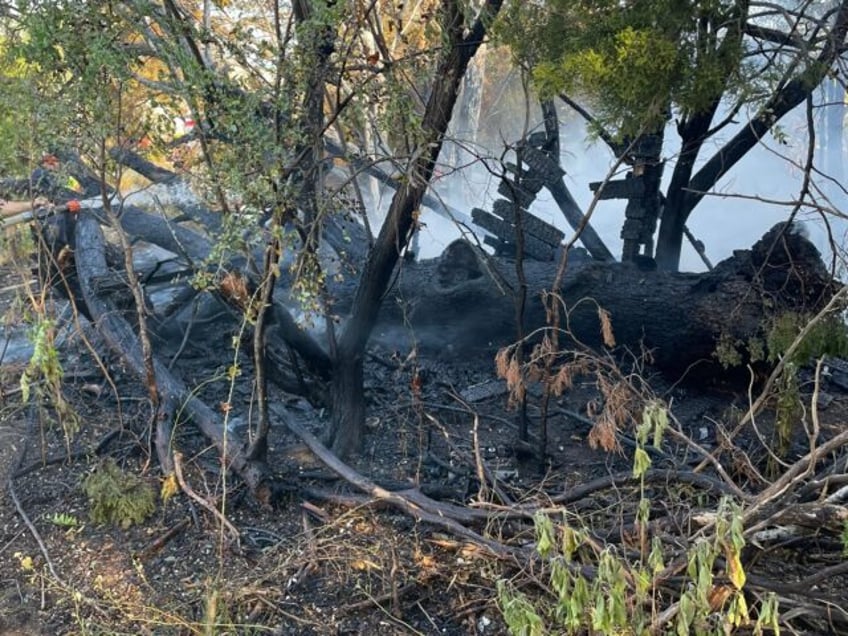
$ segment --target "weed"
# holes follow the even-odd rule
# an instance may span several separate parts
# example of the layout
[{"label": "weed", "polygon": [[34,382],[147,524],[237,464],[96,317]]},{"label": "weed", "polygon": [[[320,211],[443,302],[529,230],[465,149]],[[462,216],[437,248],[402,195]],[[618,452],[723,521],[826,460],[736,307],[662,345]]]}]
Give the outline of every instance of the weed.
[{"label": "weed", "polygon": [[91,519],[97,523],[115,523],[126,529],[135,523],[141,523],[155,511],[155,490],[139,476],[123,472],[111,458],[105,462],[84,480],[83,489],[89,501]]}]

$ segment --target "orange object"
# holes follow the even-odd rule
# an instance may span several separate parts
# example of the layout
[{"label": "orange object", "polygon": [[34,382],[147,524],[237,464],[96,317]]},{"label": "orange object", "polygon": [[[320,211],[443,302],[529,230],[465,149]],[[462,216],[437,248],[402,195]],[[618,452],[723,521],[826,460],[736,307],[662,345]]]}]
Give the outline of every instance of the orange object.
[{"label": "orange object", "polygon": [[81,203],[77,200],[69,200],[66,205],[68,211],[74,214],[80,213],[81,209]]},{"label": "orange object", "polygon": [[46,168],[51,169],[56,169],[59,165],[59,159],[55,155],[51,154],[44,154],[41,160],[41,164]]}]

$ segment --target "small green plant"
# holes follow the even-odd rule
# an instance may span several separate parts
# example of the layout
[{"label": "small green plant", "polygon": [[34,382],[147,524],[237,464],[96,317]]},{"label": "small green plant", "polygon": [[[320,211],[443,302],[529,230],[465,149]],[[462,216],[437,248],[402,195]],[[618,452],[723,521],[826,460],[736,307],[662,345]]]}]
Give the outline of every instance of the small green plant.
[{"label": "small green plant", "polygon": [[743,358],[741,350],[742,342],[726,333],[722,333],[716,345],[714,355],[720,364],[726,369],[739,366],[743,363]]},{"label": "small green plant", "polygon": [[502,580],[497,582],[498,601],[501,607],[508,628],[512,634],[523,636],[541,636],[546,633],[543,620],[537,613],[533,603],[529,598],[522,594],[507,582]]},{"label": "small green plant", "polygon": [[[636,433],[637,448],[632,473],[640,482],[636,519],[641,549],[630,556],[615,546],[605,546],[583,529],[574,527],[565,518],[558,524],[546,514],[538,513],[535,518],[536,550],[546,566],[548,577],[543,593],[534,597],[519,590],[514,582],[498,581],[498,602],[510,633],[523,636],[542,634],[634,634],[663,633],[684,635],[726,634],[743,627],[756,634],[767,632],[780,633],[777,599],[772,595],[760,599],[755,616],[749,610],[743,590],[746,583],[746,575],[741,556],[744,546],[742,509],[727,496],[718,503],[711,532],[694,540],[681,552],[669,553],[672,548],[657,536],[649,538],[644,531],[651,508],[645,481],[652,460],[644,448],[649,444],[658,447],[669,422],[666,410],[659,402],[651,402],[646,407]],[[670,596],[665,564],[674,561],[686,564],[676,594]],[[676,612],[668,611],[668,604],[676,601]],[[843,539],[848,546],[847,529]]]},{"label": "small green plant", "polygon": [[[840,315],[831,315],[811,325],[812,315],[788,311],[770,319],[762,325],[763,338],[756,337],[744,342],[725,333],[720,335],[713,355],[724,368],[739,367],[746,362],[754,363],[764,361],[773,364],[783,360],[783,370],[775,385],[775,419],[774,450],[776,457],[785,457],[789,450],[792,436],[803,414],[803,409],[798,374],[800,368],[823,356],[848,357],[848,328]],[[780,466],[769,466],[770,474]],[[803,333],[803,338],[796,342]]]},{"label": "small green plant", "polygon": [[76,517],[67,513],[55,513],[46,517],[47,520],[54,525],[65,528],[74,528],[79,527],[80,523]]},{"label": "small green plant", "polygon": [[798,381],[798,369],[815,359],[828,355],[844,357],[848,354],[848,328],[839,316],[830,316],[811,326],[789,356],[790,349],[811,320],[811,316],[794,312],[785,312],[774,319],[766,340],[769,361],[775,362],[784,357],[784,368],[776,387],[776,399],[775,453],[782,458],[788,453],[792,434],[803,414],[800,389]]},{"label": "small green plant", "polygon": [[63,372],[58,349],[55,342],[56,334],[56,322],[41,313],[37,313],[29,335],[33,345],[33,352],[29,362],[20,379],[21,394],[24,402],[28,402],[34,392],[38,405],[51,404],[63,431],[66,446],[69,452],[72,438],[79,430],[79,418],[72,406],[65,398],[62,390]]},{"label": "small green plant", "polygon": [[[808,364],[814,359],[827,355],[838,357],[848,357],[848,328],[839,315],[832,315],[820,321],[811,327],[805,335],[789,361],[799,366]],[[774,362],[783,357],[812,318],[812,316],[795,312],[785,312],[775,318],[769,329],[766,341],[769,361]]]},{"label": "small green plant", "polygon": [[103,463],[97,470],[86,477],[82,485],[89,502],[91,519],[97,523],[111,523],[119,525],[125,530],[135,523],[141,523],[155,511],[155,490],[139,476],[123,472],[111,458]]}]

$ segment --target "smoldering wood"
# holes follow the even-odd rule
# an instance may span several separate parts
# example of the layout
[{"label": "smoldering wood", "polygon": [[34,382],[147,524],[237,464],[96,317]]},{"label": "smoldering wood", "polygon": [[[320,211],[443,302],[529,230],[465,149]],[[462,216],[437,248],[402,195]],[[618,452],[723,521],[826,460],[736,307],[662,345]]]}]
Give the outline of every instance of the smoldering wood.
[{"label": "smoldering wood", "polygon": [[[568,312],[568,328],[576,339],[591,346],[601,346],[598,305],[609,311],[617,343],[634,351],[649,349],[656,365],[671,374],[680,374],[698,362],[714,369],[716,343],[722,334],[732,342],[744,342],[763,333],[769,316],[781,311],[815,311],[832,293],[832,282],[815,248],[799,234],[781,225],[768,232],[751,250],[740,250],[709,273],[695,274],[644,271],[633,265],[595,261],[583,250],[572,251],[561,292]],[[488,355],[512,341],[517,333],[511,289],[518,288],[513,261],[489,257],[470,244],[458,240],[438,259],[419,262],[404,260],[399,266],[391,293],[384,299],[373,341],[396,349],[416,345],[444,356],[472,353]],[[274,327],[269,337],[269,358],[284,389],[302,393],[303,379],[292,368],[292,349],[303,359],[308,381],[325,382],[332,366],[323,342],[307,334],[281,302],[272,310]],[[132,206],[124,206],[120,224],[131,234],[172,251],[186,253],[199,262],[211,251],[211,241],[197,232]],[[557,261],[546,263],[527,261],[524,266],[530,289],[525,333],[545,325],[545,311],[540,296],[553,280]],[[344,322],[357,282],[357,273],[345,269],[344,280],[330,285],[334,313]],[[167,328],[186,323],[191,312],[185,308],[182,315],[167,320],[164,337],[178,340],[185,332],[180,327],[168,336]],[[207,299],[206,317],[222,309],[218,300]],[[337,237],[345,245],[348,234],[337,226]],[[352,228],[361,227],[352,219],[345,221]],[[284,290],[288,283],[284,277],[279,286]]]},{"label": "smoldering wood", "polygon": [[[632,265],[591,260],[582,249],[571,253],[562,291],[568,310],[568,327],[577,339],[591,346],[600,346],[600,325],[596,307],[601,306],[609,312],[618,344],[639,352],[643,346],[650,350],[656,366],[677,375],[698,362],[712,368],[718,338],[723,334],[733,342],[742,342],[762,334],[768,319],[767,303],[773,303],[772,313],[784,310],[816,310],[832,289],[830,278],[815,248],[796,232],[773,229],[750,250],[740,250],[710,273],[696,274],[643,271]],[[396,349],[414,344],[443,356],[467,352],[489,354],[512,341],[516,333],[513,300],[507,288],[518,288],[513,261],[488,257],[466,242],[453,243],[439,259],[418,262],[402,261],[391,294],[384,301],[373,340]],[[279,377],[288,391],[297,387],[296,374],[281,371],[291,366],[287,342],[308,361],[309,374],[325,379],[331,364],[321,344],[306,334],[281,304],[275,311],[276,327],[269,343],[273,364],[281,369]],[[188,249],[198,258],[212,248],[208,239],[178,225],[176,231],[164,218],[129,207],[122,216],[121,223],[130,232],[169,249]],[[545,315],[540,295],[553,279],[557,263],[526,262],[524,266],[531,289],[525,332],[545,325]],[[348,273],[343,281],[330,287],[335,301],[333,313],[345,318],[357,282],[356,275]],[[764,301],[765,296],[776,295],[780,302]]]},{"label": "smoldering wood", "polygon": [[[594,347],[602,346],[599,306],[609,312],[617,344],[638,354],[643,348],[649,350],[655,366],[675,376],[698,364],[717,375],[715,351],[721,335],[738,344],[765,335],[771,318],[785,311],[815,312],[826,304],[836,288],[815,247],[794,229],[781,223],[768,232],[750,250],[739,250],[708,273],[674,273],[642,270],[631,264],[593,261],[580,251],[571,256],[560,293],[567,313],[563,325],[576,340]],[[484,256],[473,245],[457,240],[437,260],[402,264],[391,296],[384,301],[374,338],[389,346],[402,347],[416,342],[420,348],[446,355],[491,352],[513,341],[516,331],[514,301],[487,272],[492,269],[498,278],[517,290],[514,262]],[[555,276],[556,263],[527,262],[523,265],[532,291],[528,296],[526,333],[545,325],[545,308],[540,298]],[[340,288],[337,310],[343,314],[347,306],[348,291]]]},{"label": "smoldering wood", "polygon": [[[559,166],[559,134],[555,119],[555,109],[543,100],[543,110],[547,112],[544,132],[533,133],[517,144],[517,154],[527,169],[521,169],[518,165],[508,162],[504,164],[506,169],[497,191],[505,198],[494,202],[491,214],[476,208],[472,210],[472,218],[476,224],[495,235],[484,237],[484,242],[494,248],[496,254],[503,255],[515,254],[517,245],[517,227],[522,229],[525,255],[543,261],[552,260],[555,248],[562,242],[564,235],[561,231],[531,214],[527,210],[544,187],[548,189],[567,222],[579,236],[581,242],[596,260],[615,260],[577,204],[564,182],[565,171]],[[523,209],[520,226],[515,217],[515,208]],[[550,244],[552,248],[545,247],[544,243]]]}]

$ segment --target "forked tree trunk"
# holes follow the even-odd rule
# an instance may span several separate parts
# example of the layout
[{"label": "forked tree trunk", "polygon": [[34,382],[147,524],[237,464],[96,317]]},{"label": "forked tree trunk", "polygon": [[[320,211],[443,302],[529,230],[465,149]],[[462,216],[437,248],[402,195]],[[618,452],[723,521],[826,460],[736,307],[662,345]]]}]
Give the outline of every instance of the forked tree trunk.
[{"label": "forked tree trunk", "polygon": [[[805,101],[826,77],[834,63],[844,51],[848,21],[848,2],[844,1],[833,12],[833,25],[825,42],[815,60],[812,60],[765,103],[757,114],[749,121],[685,183],[674,183],[667,193],[667,206],[663,213],[658,235],[656,260],[659,268],[666,271],[678,271],[685,226],[689,216],[704,196],[713,189],[720,179],[730,170],[787,114]],[[698,151],[703,140],[692,134],[688,140],[698,145]],[[694,163],[695,157],[685,160]]]}]

